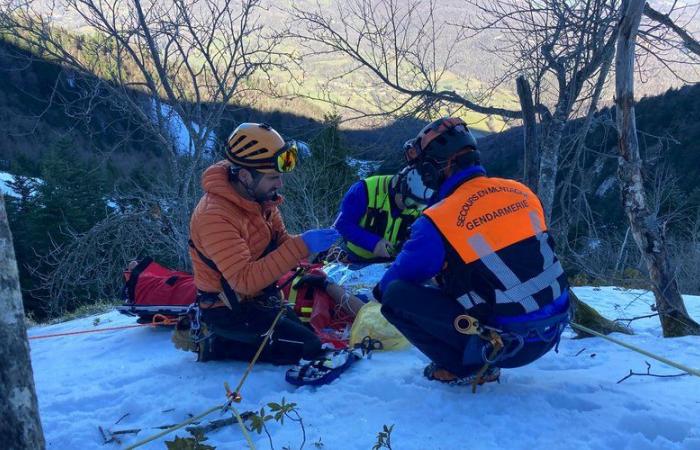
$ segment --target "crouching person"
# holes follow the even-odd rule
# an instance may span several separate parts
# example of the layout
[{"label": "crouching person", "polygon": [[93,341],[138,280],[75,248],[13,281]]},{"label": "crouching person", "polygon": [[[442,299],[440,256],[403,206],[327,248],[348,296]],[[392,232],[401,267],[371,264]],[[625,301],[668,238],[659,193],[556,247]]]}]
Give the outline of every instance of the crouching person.
[{"label": "crouching person", "polygon": [[368,177],[353,184],[342,200],[340,212],[333,226],[342,234],[344,241],[344,248],[348,253],[349,262],[368,263],[395,258],[398,249],[408,237],[411,224],[420,216],[420,211],[425,207],[426,195],[430,191],[422,185],[419,178],[411,167],[406,167],[394,175],[380,175]]},{"label": "crouching person", "polygon": [[[190,255],[192,259],[201,315],[200,321],[206,328],[206,335],[199,337],[199,360],[222,359],[251,360],[282,306],[282,295],[275,283],[283,275],[295,267],[312,253],[326,250],[340,237],[334,229],[321,229],[308,231],[298,237],[287,234],[278,206],[283,200],[277,191],[283,186],[282,175],[294,169],[298,156],[298,143],[285,140],[267,124],[243,123],[228,138],[225,150],[226,159],[206,169],[202,179],[204,194],[193,213],[190,226]],[[312,330],[303,324],[289,307],[285,309],[259,359],[279,364],[294,364],[301,358],[314,359],[322,354],[321,343]]]},{"label": "crouching person", "polygon": [[[428,379],[457,384],[474,384],[497,380],[502,368],[514,368],[533,362],[555,347],[568,320],[569,305],[566,276],[553,250],[555,244],[547,232],[541,202],[527,187],[513,180],[487,177],[481,164],[474,137],[460,118],[444,118],[427,125],[406,149],[406,159],[418,169],[426,186],[438,192],[434,202],[413,225],[411,237],[373,292],[382,303],[382,314],[412,343],[433,361],[423,372]],[[423,284],[437,275],[439,287],[428,287]]]}]

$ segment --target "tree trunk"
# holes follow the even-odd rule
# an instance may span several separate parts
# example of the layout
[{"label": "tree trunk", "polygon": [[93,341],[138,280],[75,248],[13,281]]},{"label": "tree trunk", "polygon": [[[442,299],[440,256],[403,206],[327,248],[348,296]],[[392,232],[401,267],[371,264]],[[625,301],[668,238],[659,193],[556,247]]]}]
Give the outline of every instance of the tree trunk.
[{"label": "tree trunk", "polygon": [[628,0],[623,4],[624,12],[617,41],[616,70],[616,119],[619,139],[618,143],[620,155],[618,173],[621,189],[623,205],[629,220],[634,239],[641,252],[649,273],[663,331],[664,337],[681,336],[691,334],[700,334],[700,325],[691,319],[687,312],[668,258],[663,227],[659,223],[655,214],[651,212],[647,206],[641,171],[642,165],[636,131],[634,100],[634,82],[635,42],[645,0]]},{"label": "tree trunk", "polygon": [[38,411],[38,407],[30,358],[17,267],[5,208],[4,197],[0,193],[0,295],[3,311],[0,311],[0,357],[0,380],[0,403],[3,409],[0,419],[0,435],[5,449],[14,450],[33,450],[46,448]]},{"label": "tree trunk", "polygon": [[539,157],[538,150],[539,146],[537,128],[535,109],[530,85],[524,76],[519,76],[516,81],[517,90],[523,115],[524,145],[524,171],[523,175],[524,183],[534,191],[537,189],[538,181],[538,165]]},{"label": "tree trunk", "polygon": [[557,108],[547,127],[546,137],[543,142],[540,154],[540,162],[537,192],[542,204],[545,215],[546,223],[551,223],[552,211],[554,204],[556,189],[556,181],[558,169],[558,159],[560,151],[562,137],[568,114],[564,112],[560,100],[560,104]]},{"label": "tree trunk", "polygon": [[[593,308],[579,299],[570,288],[569,294],[573,307],[572,322],[586,327],[598,332],[606,335],[613,332],[617,332],[627,334],[633,334],[631,329],[617,322],[605,318]],[[577,329],[572,330],[577,333],[579,338],[591,337],[593,336]]]}]

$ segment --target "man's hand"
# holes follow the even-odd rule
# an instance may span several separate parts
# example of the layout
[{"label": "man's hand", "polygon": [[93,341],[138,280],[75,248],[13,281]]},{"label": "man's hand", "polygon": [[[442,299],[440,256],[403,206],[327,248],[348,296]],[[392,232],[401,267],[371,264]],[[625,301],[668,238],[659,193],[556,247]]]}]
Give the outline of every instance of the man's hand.
[{"label": "man's hand", "polygon": [[393,251],[393,245],[385,239],[381,239],[376,245],[373,251],[373,256],[377,258],[391,258]]}]

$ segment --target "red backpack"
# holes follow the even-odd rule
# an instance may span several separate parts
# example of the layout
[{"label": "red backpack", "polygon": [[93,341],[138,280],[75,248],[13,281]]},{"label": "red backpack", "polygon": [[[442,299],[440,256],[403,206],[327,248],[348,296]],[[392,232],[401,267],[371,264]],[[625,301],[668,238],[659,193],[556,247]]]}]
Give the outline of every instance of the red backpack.
[{"label": "red backpack", "polygon": [[193,275],[189,273],[171,270],[160,265],[147,257],[139,262],[137,266],[130,271],[124,271],[124,277],[126,282],[124,288],[124,305],[117,309],[124,314],[139,316],[140,321],[150,321],[155,314],[160,314],[175,317],[186,312],[191,304],[195,302],[196,296],[196,288]]},{"label": "red backpack", "polygon": [[[347,345],[347,339],[340,336],[347,326],[352,324],[353,316],[337,307],[332,297],[324,290],[305,285],[297,286],[298,281],[305,275],[326,275],[321,264],[304,264],[297,270],[288,272],[278,281],[278,285],[284,285],[282,291],[289,304],[294,310],[298,317],[304,322],[308,322],[323,342],[331,342],[335,347],[343,347]],[[285,283],[292,277],[294,277],[290,283]]]}]

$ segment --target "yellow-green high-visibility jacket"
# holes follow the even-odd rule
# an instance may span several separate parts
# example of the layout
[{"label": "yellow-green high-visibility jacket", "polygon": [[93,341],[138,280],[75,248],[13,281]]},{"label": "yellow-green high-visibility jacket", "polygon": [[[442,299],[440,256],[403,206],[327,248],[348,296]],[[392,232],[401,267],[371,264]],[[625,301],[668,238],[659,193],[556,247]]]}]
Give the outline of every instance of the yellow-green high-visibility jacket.
[{"label": "yellow-green high-visibility jacket", "polygon": [[[367,178],[362,181],[366,184],[367,196],[367,209],[359,224],[364,229],[386,240],[395,246],[406,240],[409,236],[409,227],[420,215],[420,211],[412,208],[405,209],[395,218],[391,215],[390,182],[392,175],[381,175]],[[363,259],[373,259],[373,253],[349,241],[346,246],[348,250]]]}]

